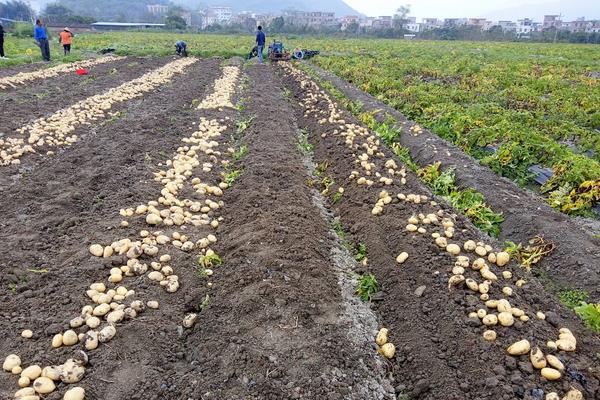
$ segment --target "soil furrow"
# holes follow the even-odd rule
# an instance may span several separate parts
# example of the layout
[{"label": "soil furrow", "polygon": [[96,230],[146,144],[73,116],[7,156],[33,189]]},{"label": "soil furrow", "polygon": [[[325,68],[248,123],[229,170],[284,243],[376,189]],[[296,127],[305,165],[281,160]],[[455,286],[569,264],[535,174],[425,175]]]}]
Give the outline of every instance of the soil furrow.
[{"label": "soil furrow", "polygon": [[311,190],[304,184],[308,176],[297,148],[291,110],[283,98],[282,87],[269,67],[256,65],[247,70],[252,88],[248,90],[247,112],[257,117],[245,134],[244,142],[248,147],[248,155],[242,159],[243,175],[225,195],[226,216],[216,249],[223,258],[209,310],[202,314],[193,336],[188,337],[190,349],[201,368],[196,378],[198,388],[191,397],[209,399],[286,399],[290,398],[369,399],[389,398],[390,394],[380,383],[383,372],[374,359],[374,353],[366,353],[347,337],[351,327],[347,318],[341,318],[345,311],[330,251],[334,243],[325,220],[311,201]]},{"label": "soil furrow", "polygon": [[[339,186],[344,188],[343,197],[331,205],[356,243],[364,243],[368,251],[369,266],[363,272],[375,275],[382,287],[374,304],[382,325],[390,329],[390,339],[398,349],[392,368],[400,384],[396,388],[397,394],[417,399],[488,399],[539,398],[540,394],[555,391],[562,395],[572,386],[582,390],[587,399],[598,397],[600,373],[595,366],[600,340],[583,326],[573,313],[548,294],[536,278],[516,268],[508,268],[513,276],[502,283],[513,290],[512,296],[505,296],[495,284],[489,287],[489,299],[507,298],[530,317],[529,321],[517,321],[510,327],[485,327],[477,317],[469,318],[469,313],[486,308],[484,300],[467,288],[448,289],[448,281],[456,259],[435,244],[430,235],[435,226],[427,227],[425,234],[408,233],[406,229],[410,216],[435,213],[442,209],[446,217],[454,220],[455,236],[447,242],[461,244],[468,239],[485,242],[499,249],[500,244],[483,235],[464,217],[453,215],[453,210],[442,201],[436,204],[399,201],[395,194],[416,194],[431,197],[430,192],[413,173],[406,173],[406,184],[401,185],[398,178],[389,186],[377,183],[372,187],[357,184],[356,176],[350,177],[352,171],[361,169],[356,158],[376,143],[357,135],[355,148],[348,147],[349,136],[340,136],[355,120],[343,110],[338,112],[343,120],[339,125],[326,118],[333,112],[320,91],[310,91],[310,81],[305,78],[302,84],[300,79],[288,79],[289,87],[304,104],[314,104],[320,116],[305,113],[306,108],[298,108],[299,125],[306,128],[315,147],[315,161],[327,166],[322,175],[335,182],[330,188],[330,193],[335,193]],[[504,350],[512,343],[525,338],[552,354],[546,343],[558,337],[558,328],[570,328],[578,339],[577,352],[555,352],[567,366],[568,372],[558,381],[545,381],[529,362],[529,357],[511,357]],[[387,160],[400,161],[382,145],[376,150],[383,154],[371,156],[375,171],[387,171]],[[383,206],[383,212],[377,216],[372,213],[382,190],[392,193],[392,202]],[[498,336],[494,342],[486,342],[481,334],[487,329],[494,329]],[[403,251],[409,252],[408,260],[399,265],[395,258]],[[546,314],[546,320],[537,320],[534,315],[541,310]],[[514,285],[520,277],[528,282],[522,287]]]},{"label": "soil furrow", "polygon": [[[188,68],[185,74],[174,78],[172,84],[130,103],[127,114],[121,119],[90,129],[82,140],[50,159],[40,161],[30,173],[9,187],[0,208],[7,218],[3,219],[1,239],[10,251],[3,252],[0,258],[1,316],[7,323],[1,327],[2,336],[16,339],[0,343],[0,354],[5,355],[17,351],[26,362],[46,365],[65,359],[72,350],[67,347],[50,352],[44,351],[53,335],[67,328],[69,319],[77,315],[87,302],[82,295],[88,282],[105,281],[106,270],[121,262],[120,257],[99,261],[88,253],[87,244],[96,242],[109,243],[120,235],[134,235],[148,226],[141,217],[131,220],[128,228],[119,228],[121,208],[136,206],[139,201],[156,196],[160,188],[152,181],[155,165],[161,165],[197,126],[199,111],[191,107],[194,100],[202,99],[211,89],[211,84],[219,72],[219,60],[206,60]],[[93,352],[92,362],[82,382],[91,400],[132,398],[141,383],[148,382],[158,398],[167,369],[175,370],[184,355],[178,347],[177,332],[186,309],[186,290],[192,290],[193,286],[186,287],[181,296],[174,298],[159,286],[138,278],[126,285],[161,302],[161,309],[133,320],[120,330],[117,338],[100,352]],[[12,396],[16,382],[10,374],[0,374],[0,398]],[[194,265],[194,256],[175,250],[172,264]],[[26,341],[17,336],[24,327],[34,330],[34,338]],[[183,282],[194,279],[194,270],[177,271]]]},{"label": "soil furrow", "polygon": [[465,188],[473,188],[484,195],[487,203],[495,210],[503,213],[505,219],[501,226],[500,239],[526,243],[536,235],[541,235],[557,244],[556,250],[538,265],[548,276],[557,289],[577,289],[589,291],[591,300],[600,300],[600,240],[592,236],[586,229],[573,219],[552,209],[543,198],[531,191],[520,187],[508,179],[499,176],[454,145],[445,141],[436,135],[426,130],[416,136],[410,129],[414,124],[396,110],[358,89],[342,79],[314,65],[310,65],[321,77],[329,81],[351,100],[361,102],[367,112],[378,111],[375,117],[384,123],[390,115],[397,121],[397,125],[403,132],[399,139],[400,144],[410,150],[411,157],[422,167],[439,161],[444,168],[454,168],[458,185]]},{"label": "soil furrow", "polygon": [[0,138],[13,137],[15,130],[38,118],[49,115],[62,108],[70,106],[78,101],[94,95],[109,88],[117,86],[124,82],[129,81],[145,73],[166,63],[169,59],[153,58],[140,58],[130,57],[126,59],[90,67],[88,75],[79,76],[73,72],[68,74],[52,78],[30,82],[25,85],[9,91],[0,91],[0,106],[4,117],[0,126]]}]

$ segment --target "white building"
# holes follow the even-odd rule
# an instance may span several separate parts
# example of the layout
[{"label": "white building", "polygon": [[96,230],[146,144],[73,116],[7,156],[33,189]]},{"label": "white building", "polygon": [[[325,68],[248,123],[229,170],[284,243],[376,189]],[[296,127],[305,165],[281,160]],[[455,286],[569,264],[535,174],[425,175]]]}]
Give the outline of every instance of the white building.
[{"label": "white building", "polygon": [[228,24],[231,20],[233,16],[233,11],[231,7],[223,6],[210,6],[206,11],[215,22],[213,23],[224,24]]},{"label": "white building", "polygon": [[521,19],[517,21],[516,27],[516,31],[517,35],[522,36],[529,36],[533,31],[534,33],[535,29],[534,23],[531,19],[527,18],[523,19]]},{"label": "white building", "polygon": [[165,14],[167,13],[169,8],[168,5],[159,4],[155,4],[153,5],[147,5],[147,9],[149,13],[156,15],[157,14]]},{"label": "white building", "polygon": [[418,33],[422,31],[423,24],[422,23],[418,23],[414,22],[416,23],[408,23],[403,26],[407,29],[407,30],[411,32]]}]

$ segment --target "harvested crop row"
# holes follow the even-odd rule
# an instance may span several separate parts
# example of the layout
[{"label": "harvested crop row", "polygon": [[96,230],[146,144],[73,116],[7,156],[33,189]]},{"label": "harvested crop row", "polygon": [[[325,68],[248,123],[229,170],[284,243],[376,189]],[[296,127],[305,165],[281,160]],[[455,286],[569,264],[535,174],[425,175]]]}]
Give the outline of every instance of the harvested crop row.
[{"label": "harvested crop row", "polygon": [[398,349],[394,363],[397,375],[404,383],[398,392],[425,399],[463,399],[548,397],[584,394],[586,398],[595,398],[599,387],[598,373],[593,368],[593,358],[600,344],[569,312],[544,293],[534,278],[508,264],[509,255],[493,249],[499,245],[486,239],[464,218],[455,216],[447,206],[432,200],[429,192],[412,173],[400,167],[396,159],[371,132],[355,123],[307,76],[287,65],[284,72],[295,79],[293,87],[301,105],[301,121],[312,131],[317,158],[328,166],[323,173],[329,178],[331,194],[337,185],[343,189],[343,196],[335,202],[335,207],[355,238],[368,249],[370,268],[365,270],[376,275],[385,289],[375,306]]},{"label": "harvested crop row", "polygon": [[501,224],[500,239],[526,243],[537,235],[541,235],[546,239],[557,244],[557,249],[538,266],[560,288],[584,290],[588,292],[592,301],[600,300],[600,278],[597,266],[600,262],[600,242],[592,236],[575,221],[553,209],[545,203],[544,199],[504,178],[500,178],[488,167],[484,166],[460,149],[427,130],[414,131],[414,124],[393,108],[362,92],[352,85],[332,74],[317,67],[311,66],[314,71],[346,96],[350,102],[362,104],[362,110],[381,123],[389,122],[389,116],[394,117],[397,127],[403,131],[396,139],[400,145],[409,150],[414,161],[422,167],[440,162],[444,170],[453,169],[460,187],[465,188],[473,188],[484,195],[487,203],[494,209],[503,213],[504,220]]},{"label": "harvested crop row", "polygon": [[[21,135],[27,135],[27,138],[8,138],[4,140],[0,139],[0,165],[19,164],[22,156],[28,153],[35,153],[39,147],[53,147],[70,145],[78,140],[78,136],[71,133],[80,125],[84,124],[88,125],[99,119],[105,118],[113,105],[139,97],[169,82],[177,74],[181,74],[189,66],[198,61],[193,58],[188,58],[174,61],[131,81],[109,90],[104,93],[93,96],[79,102],[67,108],[59,110],[51,116],[46,118],[41,118],[17,130]],[[52,150],[46,154],[53,155]]]},{"label": "harvested crop row", "polygon": [[[115,338],[117,325],[126,320],[131,321],[147,308],[155,309],[160,306],[157,300],[139,301],[140,294],[124,283],[134,276],[146,277],[142,279],[150,284],[155,283],[169,294],[178,291],[180,283],[170,255],[171,245],[185,253],[202,246],[203,258],[210,258],[212,252],[208,246],[216,241],[215,235],[209,234],[204,236],[190,246],[186,236],[192,236],[177,232],[189,230],[194,226],[206,225],[210,231],[217,226],[218,193],[214,194],[217,189],[222,190],[228,186],[223,183],[212,185],[199,178],[198,172],[211,172],[207,164],[214,163],[216,168],[225,156],[217,149],[218,145],[215,141],[227,127],[214,119],[201,118],[198,130],[182,140],[185,144],[178,148],[174,157],[166,162],[166,169],[157,171],[154,178],[164,186],[160,197],[141,204],[137,209],[145,208],[166,210],[177,223],[177,231],[169,231],[167,219],[162,224],[163,232],[142,230],[133,235],[116,240],[109,246],[91,245],[88,250],[93,255],[102,257],[103,261],[113,265],[107,275],[109,280],[92,283],[86,291],[87,302],[80,314],[69,321],[70,329],[56,334],[52,339],[52,347],[58,348],[69,347],[81,343],[88,352]],[[59,380],[65,383],[75,383],[84,377],[87,360],[87,354],[84,359],[72,359],[61,365],[42,369],[46,376],[31,376],[32,388],[25,381],[19,382],[23,387],[23,393],[34,391],[33,396],[53,391],[53,382]],[[196,198],[202,198],[202,204],[211,204],[208,210],[200,210],[199,201],[176,197],[185,191]],[[191,327],[197,316],[191,313],[180,316],[182,325],[187,328]],[[12,370],[19,362],[18,357],[12,356],[5,359]],[[212,220],[213,224],[197,223],[200,219],[184,208],[203,216],[202,221]],[[76,373],[67,374],[72,365],[77,368]],[[186,214],[181,222],[178,218],[179,211]],[[132,279],[131,285],[139,285],[138,279]],[[124,209],[121,214],[132,215],[128,209]],[[172,187],[173,182],[178,187],[174,195]],[[125,227],[129,224],[125,220],[121,226]],[[58,371],[53,376],[50,371]],[[43,389],[41,383],[47,384]]]},{"label": "harvested crop row", "polygon": [[101,64],[112,62],[119,60],[125,59],[125,57],[117,56],[106,56],[73,63],[60,64],[60,65],[54,67],[28,72],[22,72],[15,75],[0,78],[0,89],[14,88],[19,85],[23,85],[34,80],[51,78],[68,72],[72,72],[78,69],[85,68],[89,68]]},{"label": "harvested crop row", "polygon": [[223,69],[224,72],[222,77],[216,81],[214,91],[211,95],[204,99],[198,107],[198,109],[215,109],[229,107],[233,107],[231,100],[231,95],[235,90],[239,75],[240,75],[240,68],[236,66],[225,66]]},{"label": "harvested crop row", "polygon": [[[36,81],[35,84],[23,86],[11,91],[9,95],[0,96],[0,108],[3,114],[11,118],[4,118],[0,131],[0,135],[5,140],[10,137],[20,137],[18,129],[39,118],[52,115],[58,110],[137,78],[163,65],[172,60],[155,58],[128,57],[121,60],[96,66],[89,69],[88,75],[80,76],[74,73],[64,74],[51,79]],[[127,104],[122,104],[110,110],[119,113],[105,121],[121,117],[126,111]],[[40,162],[39,158],[35,161]]]},{"label": "harvested crop row", "polygon": [[216,248],[223,257],[225,266],[216,279],[210,306],[201,316],[201,321],[187,339],[192,362],[199,361],[199,368],[189,375],[189,382],[179,398],[230,399],[393,399],[393,389],[385,378],[385,363],[370,352],[369,341],[357,345],[364,338],[358,334],[361,316],[345,314],[334,263],[331,257],[332,237],[326,222],[312,201],[312,191],[304,183],[308,177],[297,144],[292,109],[283,97],[282,84],[271,67],[255,65],[244,69],[252,82],[263,82],[249,88],[244,112],[255,118],[244,133],[242,141],[248,152],[233,168],[243,169],[242,175],[224,195],[227,213]]}]

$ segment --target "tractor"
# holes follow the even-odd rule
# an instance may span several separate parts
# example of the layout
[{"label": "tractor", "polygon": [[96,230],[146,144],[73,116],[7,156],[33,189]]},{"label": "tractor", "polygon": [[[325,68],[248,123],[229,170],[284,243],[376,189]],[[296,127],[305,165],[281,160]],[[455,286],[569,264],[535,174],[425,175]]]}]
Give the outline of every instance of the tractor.
[{"label": "tractor", "polygon": [[272,61],[289,61],[291,58],[291,53],[285,49],[283,43],[279,41],[274,41],[273,44],[269,45],[268,52],[268,58]]}]

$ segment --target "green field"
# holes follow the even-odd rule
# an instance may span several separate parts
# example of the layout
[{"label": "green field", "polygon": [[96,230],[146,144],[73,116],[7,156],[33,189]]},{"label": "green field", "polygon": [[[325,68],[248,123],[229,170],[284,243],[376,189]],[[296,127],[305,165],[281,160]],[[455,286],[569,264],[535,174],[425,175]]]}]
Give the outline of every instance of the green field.
[{"label": "green field", "polygon": [[[395,108],[440,136],[456,144],[501,175],[527,186],[532,182],[531,166],[537,165],[554,170],[553,177],[540,188],[552,206],[572,215],[590,215],[590,209],[600,198],[600,46],[586,45],[420,41],[314,38],[291,37],[283,39],[288,47],[301,47],[321,50],[324,54],[315,60],[317,64],[330,70]],[[173,53],[173,44],[179,38],[187,41],[193,56],[245,56],[253,44],[253,36],[125,32],[113,32],[98,34],[82,34],[75,37],[73,54],[69,60],[85,57],[106,47],[117,48],[117,54],[132,55],[167,55]],[[6,50],[11,61],[0,63],[0,67],[39,60],[39,52],[30,39],[7,37]],[[53,39],[53,52],[55,60],[61,61],[59,44]],[[26,55],[29,48],[34,56]]]}]

